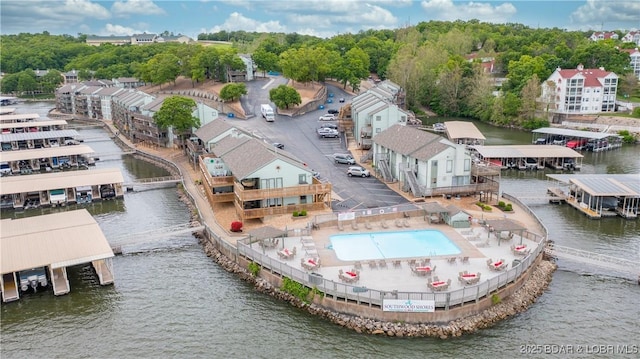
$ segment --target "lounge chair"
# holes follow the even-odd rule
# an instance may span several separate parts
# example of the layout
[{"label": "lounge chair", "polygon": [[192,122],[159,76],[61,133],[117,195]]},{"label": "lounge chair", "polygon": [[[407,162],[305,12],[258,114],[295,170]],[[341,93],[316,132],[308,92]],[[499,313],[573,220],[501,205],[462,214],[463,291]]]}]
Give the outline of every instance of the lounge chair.
[{"label": "lounge chair", "polygon": [[375,261],[374,260],[370,260],[369,262],[369,266],[372,270],[373,269],[377,268],[377,265]]},{"label": "lounge chair", "polygon": [[388,225],[384,219],[382,220],[381,220],[380,224],[383,229],[387,229],[388,227]]},{"label": "lounge chair", "polygon": [[485,242],[477,243],[476,246],[478,248],[483,248],[490,247],[490,241],[487,239]]},{"label": "lounge chair", "polygon": [[370,230],[371,229],[372,229],[371,223],[368,221],[366,221],[365,224],[365,228]]},{"label": "lounge chair", "polygon": [[416,265],[416,261],[415,259],[411,259],[407,261],[408,265],[411,267],[415,267]]},{"label": "lounge chair", "polygon": [[401,261],[399,260],[393,260],[392,262],[394,267],[401,267]]},{"label": "lounge chair", "polygon": [[396,227],[401,228],[403,228],[404,227],[400,219],[396,219],[395,222]]},{"label": "lounge chair", "polygon": [[403,226],[407,228],[411,227],[410,226],[409,222],[407,218],[404,218],[402,221]]},{"label": "lounge chair", "polygon": [[464,256],[460,258],[460,261],[463,263],[469,263],[469,258],[468,256]]},{"label": "lounge chair", "polygon": [[344,229],[342,221],[338,221],[338,222],[337,226],[340,231],[343,231]]},{"label": "lounge chair", "polygon": [[456,264],[456,262],[457,258],[455,257],[452,257],[448,258],[448,263],[452,264]]},{"label": "lounge chair", "polygon": [[358,225],[356,221],[355,220],[350,224],[352,225],[352,229],[357,230],[358,230]]},{"label": "lounge chair", "polygon": [[385,260],[380,260],[379,263],[379,267],[382,268],[386,268],[387,266],[387,264]]}]

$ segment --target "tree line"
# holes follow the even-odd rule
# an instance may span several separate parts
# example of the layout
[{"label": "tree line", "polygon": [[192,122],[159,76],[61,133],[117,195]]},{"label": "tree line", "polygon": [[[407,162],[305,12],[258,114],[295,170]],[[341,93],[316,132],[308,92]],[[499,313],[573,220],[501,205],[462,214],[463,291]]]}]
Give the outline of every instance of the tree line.
[{"label": "tree line", "polygon": [[[162,43],[141,46],[104,44],[94,47],[83,44],[83,37],[36,34],[3,35],[0,59],[5,73],[16,74],[35,68],[68,70],[77,69],[83,77],[96,78],[137,77],[146,82],[160,84],[172,81],[183,75],[195,83],[208,79],[226,82],[228,72],[246,68],[238,54],[249,53],[261,73],[276,71],[297,82],[325,81],[332,78],[357,91],[361,81],[373,73],[383,79],[390,79],[405,88],[407,107],[419,114],[424,107],[444,116],[472,117],[499,124],[536,127],[539,121],[536,100],[540,95],[544,80],[557,68],[575,68],[582,63],[586,69],[602,67],[619,74],[620,93],[631,93],[637,89],[637,78],[633,76],[628,53],[620,50],[634,46],[611,40],[593,42],[587,38],[592,32],[567,31],[560,29],[533,29],[520,24],[494,24],[471,21],[431,21],[395,30],[368,30],[353,34],[340,34],[328,39],[296,34],[246,32],[242,31],[198,35],[201,40],[232,41],[230,46],[203,46],[199,44]],[[2,80],[3,91],[18,89],[15,79],[6,82]],[[495,77],[507,77],[503,84],[496,83]],[[493,67],[492,72],[485,71],[490,62]],[[235,88],[233,95],[243,94]],[[23,73],[23,83],[28,83]]]}]

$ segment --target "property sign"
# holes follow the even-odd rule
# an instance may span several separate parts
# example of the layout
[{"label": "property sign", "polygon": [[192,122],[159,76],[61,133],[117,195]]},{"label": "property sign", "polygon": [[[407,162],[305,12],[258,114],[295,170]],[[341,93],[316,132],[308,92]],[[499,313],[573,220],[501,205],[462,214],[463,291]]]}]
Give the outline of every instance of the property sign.
[{"label": "property sign", "polygon": [[338,214],[338,221],[353,220],[355,219],[355,212],[344,212]]},{"label": "property sign", "polygon": [[398,300],[384,299],[382,307],[383,311],[396,312],[435,312],[435,301],[431,300]]}]

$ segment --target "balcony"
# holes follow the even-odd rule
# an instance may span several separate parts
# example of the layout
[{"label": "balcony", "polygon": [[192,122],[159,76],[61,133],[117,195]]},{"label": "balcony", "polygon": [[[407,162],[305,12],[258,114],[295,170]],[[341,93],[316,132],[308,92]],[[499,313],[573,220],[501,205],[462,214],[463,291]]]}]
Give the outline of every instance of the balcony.
[{"label": "balcony", "polygon": [[250,190],[245,190],[243,186],[238,183],[234,183],[234,191],[241,202],[261,200],[276,198],[297,197],[309,195],[315,196],[314,202],[324,202],[324,197],[331,194],[332,185],[328,183],[321,183],[314,178],[314,184],[294,186],[281,188],[260,189]]},{"label": "balcony", "polygon": [[278,206],[261,208],[247,209],[243,209],[240,203],[236,201],[235,205],[237,213],[239,213],[242,218],[242,220],[251,219],[263,218],[267,216],[288,214],[297,211],[306,210],[308,211],[321,210],[325,209],[325,204],[320,202],[321,203],[314,203],[294,205],[282,206]]}]

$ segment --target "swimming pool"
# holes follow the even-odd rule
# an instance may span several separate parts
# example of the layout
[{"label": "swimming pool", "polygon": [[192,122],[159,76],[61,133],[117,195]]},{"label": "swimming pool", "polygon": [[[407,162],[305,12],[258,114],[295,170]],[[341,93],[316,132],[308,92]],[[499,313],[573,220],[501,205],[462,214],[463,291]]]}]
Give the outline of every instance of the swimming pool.
[{"label": "swimming pool", "polygon": [[379,232],[344,234],[330,236],[331,245],[338,259],[345,261],[385,259],[408,258],[424,257],[448,255],[456,255],[461,253],[460,249],[439,230],[413,230],[406,231]]}]

